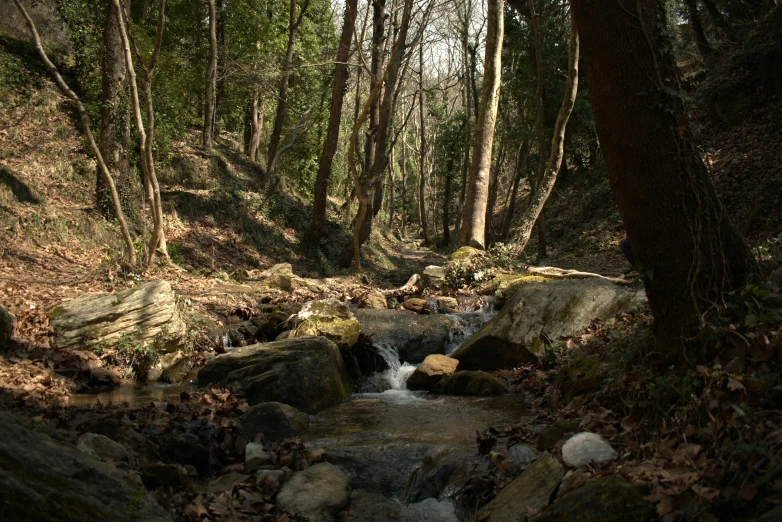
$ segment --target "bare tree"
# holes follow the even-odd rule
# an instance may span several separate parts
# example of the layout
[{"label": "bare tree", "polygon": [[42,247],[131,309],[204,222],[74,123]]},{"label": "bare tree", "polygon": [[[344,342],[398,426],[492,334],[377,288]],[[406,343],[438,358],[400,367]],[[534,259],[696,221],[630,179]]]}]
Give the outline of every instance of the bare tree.
[{"label": "bare tree", "polygon": [[216,71],[217,65],[217,21],[215,0],[207,0],[209,21],[209,31],[210,53],[205,76],[204,124],[202,138],[203,147],[208,150],[212,149],[213,129],[213,125],[215,102]]},{"label": "bare tree", "polygon": [[480,104],[475,129],[472,164],[471,164],[461,228],[460,245],[468,245],[483,249],[485,245],[484,231],[494,132],[498,106],[501,80],[501,65],[502,43],[504,33],[503,6],[501,0],[488,0],[487,19],[487,28],[484,75]]},{"label": "bare tree", "polygon": [[113,179],[108,169],[90,128],[90,122],[86,110],[78,96],[70,89],[46,54],[39,35],[31,18],[19,0],[14,0],[15,5],[25,20],[33,38],[35,47],[50,74],[54,77],[55,81],[64,94],[75,103],[78,110],[83,131],[94,154],[105,183],[110,193],[115,214],[120,226],[121,231],[126,247],[126,251],[130,264],[136,264],[135,250],[121,206],[119,196]]},{"label": "bare tree", "polygon": [[425,199],[426,169],[426,141],[424,92],[423,71],[424,67],[423,50],[423,44],[418,47],[419,55],[419,69],[418,74],[420,137],[419,166],[418,200],[419,220],[421,226],[424,243],[427,247],[430,243],[430,239],[427,220]]}]

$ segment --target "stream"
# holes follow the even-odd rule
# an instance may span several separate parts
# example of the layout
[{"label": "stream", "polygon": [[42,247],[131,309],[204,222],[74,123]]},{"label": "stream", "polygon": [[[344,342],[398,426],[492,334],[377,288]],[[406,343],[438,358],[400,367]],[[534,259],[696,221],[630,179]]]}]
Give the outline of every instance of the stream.
[{"label": "stream", "polygon": [[[457,508],[448,497],[464,484],[476,452],[476,434],[491,426],[517,421],[528,412],[522,397],[513,395],[486,398],[447,396],[406,390],[406,381],[416,366],[400,360],[394,346],[376,345],[377,351],[387,363],[389,369],[369,377],[374,382],[368,389],[385,391],[372,393],[354,393],[351,398],[311,416],[311,426],[301,439],[326,450],[326,460],[340,467],[352,476],[354,489],[348,521],[417,521],[448,522],[461,520]],[[133,404],[155,401],[178,402],[181,391],[195,390],[195,385],[136,384],[122,386],[109,392],[74,396],[70,405],[87,407],[99,401],[103,404],[127,402]],[[483,310],[448,315],[454,322],[447,349],[449,355],[493,315],[492,310]]]}]

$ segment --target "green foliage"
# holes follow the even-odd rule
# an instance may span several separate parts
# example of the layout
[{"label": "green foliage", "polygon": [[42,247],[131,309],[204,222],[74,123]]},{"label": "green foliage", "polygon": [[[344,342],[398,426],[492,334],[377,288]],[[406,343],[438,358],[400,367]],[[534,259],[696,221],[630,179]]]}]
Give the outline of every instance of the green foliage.
[{"label": "green foliage", "polygon": [[473,254],[457,260],[447,262],[444,267],[445,273],[445,280],[448,287],[457,289],[467,286],[473,286],[485,281],[500,271],[518,268],[519,260],[507,246],[498,242],[486,251],[477,251]]},{"label": "green foliage", "polygon": [[745,326],[751,326],[760,322],[768,324],[782,322],[782,295],[774,291],[774,286],[770,281],[759,284],[750,284],[740,291],[732,292],[728,298],[728,309],[732,315],[731,319],[737,319]]},{"label": "green foliage", "polygon": [[24,57],[20,52],[19,45],[2,37],[0,41],[0,108],[16,105],[29,98],[32,90],[42,88],[41,78],[32,71],[25,58],[32,60],[33,56]]}]

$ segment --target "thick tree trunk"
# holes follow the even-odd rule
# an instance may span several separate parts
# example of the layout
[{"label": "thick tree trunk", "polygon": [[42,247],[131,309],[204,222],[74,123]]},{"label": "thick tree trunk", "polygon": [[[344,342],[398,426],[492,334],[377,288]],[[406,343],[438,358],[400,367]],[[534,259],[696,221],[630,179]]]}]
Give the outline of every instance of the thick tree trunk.
[{"label": "thick tree trunk", "polygon": [[424,243],[427,247],[430,243],[426,211],[425,189],[426,177],[425,179],[426,153],[426,139],[423,82],[423,69],[424,65],[423,56],[423,45],[419,45],[419,104],[420,138],[419,177],[418,196],[419,208],[419,222],[421,226]]},{"label": "thick tree trunk", "polygon": [[460,16],[461,29],[460,39],[463,64],[462,81],[463,87],[462,91],[466,128],[464,148],[464,155],[461,167],[460,188],[455,227],[454,239],[459,240],[465,200],[470,161],[470,152],[473,138],[472,127],[472,111],[470,81],[470,66],[468,49],[469,39],[469,31],[472,8],[471,0],[465,0],[464,7],[464,16]]},{"label": "thick tree trunk", "polygon": [[494,240],[493,221],[497,197],[499,181],[499,177],[504,159],[507,138],[507,133],[503,128],[503,135],[501,139],[494,167],[491,174],[489,184],[489,192],[486,210],[484,237],[487,246]]},{"label": "thick tree trunk", "polygon": [[276,182],[271,178],[275,177],[277,152],[281,138],[283,124],[287,110],[287,93],[293,58],[296,37],[298,28],[309,5],[309,0],[305,0],[298,17],[296,17],[296,0],[290,0],[288,41],[286,55],[280,80],[278,95],[278,101],[267,157],[267,173],[265,185],[267,190]]},{"label": "thick tree trunk", "polygon": [[641,274],[654,318],[659,350],[682,356],[682,345],[697,336],[705,313],[722,302],[723,293],[743,287],[756,268],[750,251],[720,204],[706,169],[690,135],[689,122],[678,90],[676,66],[667,41],[661,29],[665,24],[663,11],[658,2],[573,0],[572,7],[582,41],[590,100],[613,194],[619,208]]},{"label": "thick tree trunk", "polygon": [[[106,5],[106,18],[103,36],[104,42],[104,51],[102,67],[102,94],[99,148],[107,167],[112,174],[126,214],[131,210],[131,202],[127,196],[128,184],[127,151],[123,143],[125,118],[121,110],[126,74],[122,44],[118,25],[119,21],[113,2]],[[99,171],[96,181],[96,208],[107,220],[114,215],[109,191]]]},{"label": "thick tree trunk", "polygon": [[316,240],[321,238],[325,231],[326,219],[326,206],[328,191],[328,184],[334,155],[337,149],[345,89],[349,74],[346,63],[349,58],[357,11],[357,0],[348,0],[345,11],[342,32],[337,52],[329,120],[324,143],[319,162],[319,166],[314,189],[312,236]]},{"label": "thick tree trunk", "polygon": [[687,11],[687,17],[693,31],[695,38],[697,47],[701,56],[705,59],[713,54],[713,50],[710,45],[701,22],[700,14],[698,13],[697,0],[685,0]]},{"label": "thick tree trunk", "polygon": [[[554,186],[564,155],[564,141],[567,123],[575,103],[578,86],[579,36],[575,20],[571,19],[571,24],[568,65],[568,73],[563,100],[555,123],[550,156],[547,160],[541,155],[542,167],[538,175],[538,180],[530,198],[530,204],[525,212],[517,238],[517,247],[519,252],[523,251],[529,240],[533,227],[538,222],[538,238],[539,242],[538,255],[540,259],[546,258],[545,222],[540,220],[543,208]],[[538,87],[538,140],[544,139],[541,120],[543,116],[542,87],[539,82]],[[536,52],[537,56],[539,74],[541,74],[542,63],[541,54]],[[540,151],[546,147],[539,146]],[[532,15],[537,18],[537,14]]]},{"label": "thick tree trunk", "polygon": [[217,58],[217,34],[216,27],[217,25],[215,0],[207,0],[208,8],[210,53],[205,76],[205,92],[204,119],[202,138],[203,147],[209,151],[212,147],[214,111]]},{"label": "thick tree trunk", "polygon": [[484,232],[489,180],[494,132],[498,105],[501,80],[501,65],[502,43],[504,33],[503,18],[503,3],[499,0],[488,0],[486,50],[481,101],[476,122],[474,145],[463,218],[460,241],[460,245],[484,248],[485,243]]},{"label": "thick tree trunk", "polygon": [[[372,20],[373,34],[372,32],[370,80],[373,87],[379,80],[383,70],[385,58],[384,47],[386,39],[385,28],[386,15],[385,10],[385,0],[372,0],[373,15]],[[369,123],[365,138],[364,173],[368,172],[375,161],[377,135],[380,116],[380,108],[382,93],[374,99],[369,110]]]},{"label": "thick tree trunk", "polygon": [[135,265],[136,257],[134,245],[122,210],[119,196],[111,174],[108,169],[98,146],[91,131],[89,117],[79,97],[71,90],[48,57],[44,49],[39,35],[33,21],[19,0],[13,0],[16,7],[25,20],[33,38],[35,47],[47,69],[54,78],[56,83],[66,96],[76,104],[83,130],[92,151],[96,158],[98,166],[110,193],[116,217],[119,223],[130,265]]}]

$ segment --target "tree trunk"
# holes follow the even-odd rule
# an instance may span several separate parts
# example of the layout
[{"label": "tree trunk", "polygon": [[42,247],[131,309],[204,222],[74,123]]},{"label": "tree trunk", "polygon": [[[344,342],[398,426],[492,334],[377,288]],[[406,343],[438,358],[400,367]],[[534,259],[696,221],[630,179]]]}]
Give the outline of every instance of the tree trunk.
[{"label": "tree trunk", "polygon": [[48,57],[44,49],[39,35],[33,21],[19,0],[13,0],[16,7],[25,20],[33,38],[35,47],[46,67],[63,93],[76,104],[83,130],[98,164],[99,169],[109,190],[115,212],[126,247],[126,252],[131,265],[135,265],[136,261],[135,250],[121,206],[119,196],[111,174],[108,169],[90,128],[90,121],[85,108],[78,96],[71,90]]},{"label": "tree trunk", "polygon": [[[112,174],[121,199],[126,215],[131,208],[131,203],[127,197],[128,184],[127,151],[123,144],[123,130],[125,119],[121,109],[126,77],[126,71],[117,15],[113,3],[106,5],[106,18],[103,36],[104,44],[104,51],[102,67],[102,96],[99,147],[107,167]],[[111,196],[100,172],[96,179],[96,207],[103,217],[109,219],[113,216]]]},{"label": "tree trunk", "polygon": [[345,89],[349,74],[346,63],[349,58],[357,10],[357,0],[348,0],[345,11],[342,32],[337,52],[329,120],[324,143],[319,162],[319,166],[314,189],[312,236],[316,241],[323,236],[327,219],[326,214],[326,207],[328,192],[328,185],[334,156],[337,149]]},{"label": "tree trunk", "polygon": [[401,132],[402,132],[402,146],[400,162],[401,172],[401,196],[402,200],[401,211],[401,237],[405,240],[407,237],[407,223],[408,219],[407,212],[407,161],[406,157],[407,151],[407,142],[406,138],[407,130],[404,126]]},{"label": "tree trunk", "polygon": [[750,250],[726,214],[711,183],[708,172],[691,138],[687,115],[678,89],[676,65],[668,42],[661,29],[665,26],[664,12],[658,3],[623,0],[608,3],[591,0],[572,0],[572,8],[582,39],[590,100],[613,194],[623,219],[654,318],[659,350],[683,357],[682,346],[697,336],[705,313],[722,302],[724,292],[742,288],[756,269]]},{"label": "tree trunk", "polygon": [[[541,156],[543,167],[539,172],[538,180],[530,198],[530,204],[525,212],[517,238],[517,247],[519,252],[523,251],[529,240],[532,230],[542,213],[543,208],[554,186],[564,155],[564,141],[567,123],[576,100],[578,85],[579,35],[575,20],[571,19],[571,25],[568,64],[568,73],[563,100],[554,127],[554,133],[551,144],[551,152],[547,162],[545,157]],[[537,228],[539,241],[538,256],[541,260],[546,257],[545,228],[545,222],[541,221]],[[539,78],[538,91],[538,140],[544,139],[542,125],[543,112],[542,87]],[[541,74],[542,63],[541,54],[536,51],[539,74]],[[539,14],[532,14],[533,18],[537,18]],[[546,149],[539,144],[540,151]]]},{"label": "tree trunk", "polygon": [[287,109],[287,94],[288,86],[292,65],[297,30],[309,5],[309,0],[305,0],[298,17],[296,17],[296,0],[290,0],[288,41],[287,46],[286,55],[280,80],[276,113],[267,156],[267,173],[265,185],[267,190],[274,182],[273,177],[275,176],[276,168],[275,160],[281,137],[283,125]]},{"label": "tree trunk", "polygon": [[471,18],[472,6],[471,0],[465,0],[465,10],[463,19],[460,15],[461,31],[460,39],[463,64],[462,82],[463,86],[462,94],[463,96],[463,103],[465,110],[465,119],[466,127],[464,149],[464,155],[461,167],[460,188],[454,235],[455,240],[459,240],[465,200],[470,161],[470,150],[472,143],[473,136],[471,123],[472,121],[472,105],[470,101],[471,97],[470,83],[470,66],[468,50],[469,34],[469,22]]},{"label": "tree trunk", "polygon": [[710,45],[701,22],[700,14],[698,13],[697,0],[685,0],[687,11],[687,18],[693,30],[697,47],[701,56],[705,59],[713,54],[713,50]]},{"label": "tree trunk", "polygon": [[501,80],[501,65],[502,43],[504,31],[503,20],[503,3],[499,0],[488,0],[486,46],[483,85],[481,95],[481,101],[476,122],[473,155],[470,171],[461,232],[460,245],[484,248],[485,240],[484,235],[486,210],[494,131],[497,113]]},{"label": "tree trunk", "polygon": [[227,44],[225,30],[225,0],[218,0],[217,11],[217,44],[219,49],[218,54],[220,58],[220,62],[216,67],[217,75],[214,115],[212,129],[212,137],[219,137],[221,131],[222,109],[226,94]]},{"label": "tree trunk", "polygon": [[424,65],[423,56],[423,45],[419,45],[419,108],[420,130],[420,146],[418,200],[419,202],[419,221],[421,226],[424,243],[427,247],[430,243],[426,211],[425,190],[426,141],[424,100],[423,83],[423,69]]},{"label": "tree trunk", "polygon": [[504,158],[506,148],[507,134],[506,130],[508,126],[504,126],[503,132],[493,171],[490,176],[488,200],[486,210],[484,236],[486,245],[490,244],[494,239],[493,222],[498,190],[500,172]]},{"label": "tree trunk", "polygon": [[506,241],[510,233],[510,228],[515,212],[515,205],[521,180],[526,167],[530,149],[530,141],[525,139],[520,146],[517,155],[515,175],[509,203],[503,221],[500,238],[502,242]]},{"label": "tree trunk", "polygon": [[248,152],[248,157],[251,161],[256,162],[258,161],[258,153],[262,130],[265,104],[265,100],[261,99],[259,104],[258,95],[256,94],[253,98],[250,114],[250,119],[251,129]]},{"label": "tree trunk", "polygon": [[212,148],[214,110],[214,105],[217,59],[217,36],[216,27],[217,25],[215,0],[207,0],[208,5],[209,31],[210,53],[205,76],[205,92],[204,119],[202,142],[204,148],[208,150]]},{"label": "tree trunk", "polygon": [[389,179],[390,185],[389,189],[388,210],[389,219],[388,222],[388,227],[393,230],[394,219],[395,215],[395,164],[394,145],[396,138],[392,139],[392,145],[389,154]]}]

